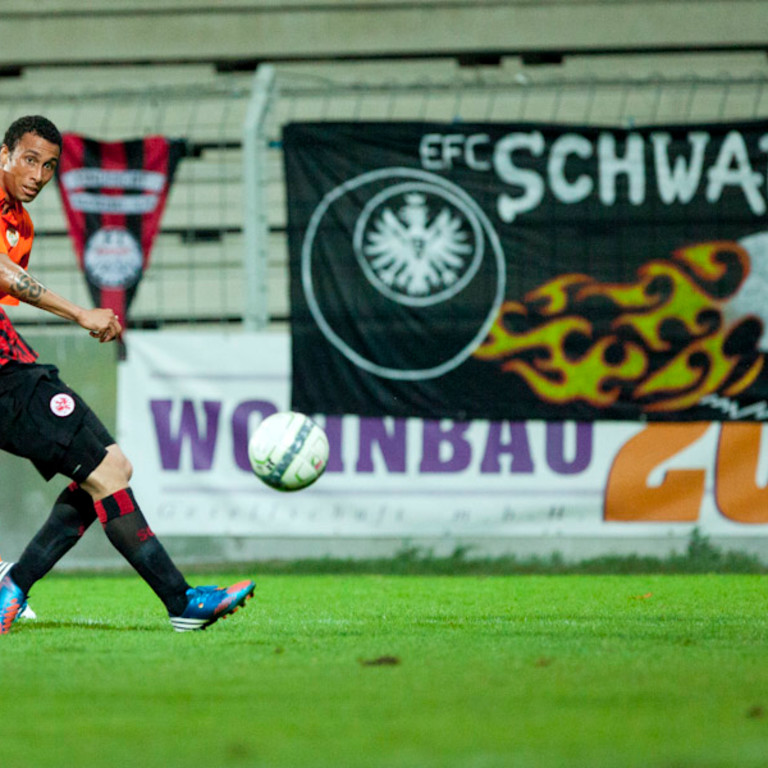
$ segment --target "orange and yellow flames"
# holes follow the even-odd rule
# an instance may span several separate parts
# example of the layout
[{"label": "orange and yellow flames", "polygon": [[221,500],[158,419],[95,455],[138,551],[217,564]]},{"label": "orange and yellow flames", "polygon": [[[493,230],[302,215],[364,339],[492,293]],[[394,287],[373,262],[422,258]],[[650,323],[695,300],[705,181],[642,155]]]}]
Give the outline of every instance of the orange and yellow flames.
[{"label": "orange and yellow flames", "polygon": [[731,396],[751,386],[763,367],[763,357],[756,348],[755,318],[745,318],[725,328],[721,307],[737,290],[749,272],[749,256],[736,242],[718,241],[694,245],[674,252],[672,260],[654,260],[641,266],[633,283],[600,283],[583,274],[563,274],[528,293],[522,302],[505,302],[485,342],[473,353],[477,359],[500,362],[502,371],[518,374],[540,398],[557,405],[579,401],[598,407],[609,406],[621,398],[648,412],[675,411],[691,407],[707,394],[719,393]]}]

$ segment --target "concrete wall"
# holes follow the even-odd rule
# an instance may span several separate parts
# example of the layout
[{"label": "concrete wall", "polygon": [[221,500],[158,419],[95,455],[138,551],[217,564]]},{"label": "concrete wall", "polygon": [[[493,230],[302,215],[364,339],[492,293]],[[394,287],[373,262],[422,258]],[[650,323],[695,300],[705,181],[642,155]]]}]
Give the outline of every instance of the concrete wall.
[{"label": "concrete wall", "polygon": [[738,46],[765,47],[765,4],[751,0],[548,0],[537,2],[522,0],[371,0],[236,0],[214,3],[203,0],[42,0],[27,5],[6,0],[0,5],[3,45],[0,49],[0,63],[21,64],[93,62],[234,60],[253,58],[262,60],[299,59],[346,56],[439,55],[450,53],[611,50]]}]

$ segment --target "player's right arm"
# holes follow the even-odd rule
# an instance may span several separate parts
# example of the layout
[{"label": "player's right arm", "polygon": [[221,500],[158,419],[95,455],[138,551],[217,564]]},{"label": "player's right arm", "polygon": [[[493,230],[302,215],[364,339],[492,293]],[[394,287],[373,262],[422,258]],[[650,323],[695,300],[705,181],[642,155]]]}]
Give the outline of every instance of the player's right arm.
[{"label": "player's right arm", "polygon": [[118,337],[122,330],[121,324],[112,310],[102,308],[88,309],[81,307],[47,288],[32,275],[14,262],[7,254],[0,252],[0,291],[5,293],[21,301],[76,323],[90,332],[90,335],[102,342],[111,341]]}]

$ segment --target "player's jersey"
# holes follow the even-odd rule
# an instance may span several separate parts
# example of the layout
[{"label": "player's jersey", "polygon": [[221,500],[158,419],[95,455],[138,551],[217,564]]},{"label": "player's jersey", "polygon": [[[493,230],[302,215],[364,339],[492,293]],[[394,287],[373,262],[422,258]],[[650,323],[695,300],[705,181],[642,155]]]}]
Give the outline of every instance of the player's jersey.
[{"label": "player's jersey", "polygon": [[[20,202],[8,200],[4,190],[0,189],[0,251],[8,255],[10,259],[26,270],[31,251],[34,234],[31,218]],[[0,307],[0,366],[11,360],[22,362],[33,362],[38,356],[18,333],[4,311]],[[19,303],[17,299],[0,290],[0,304],[9,304],[14,305]]]}]

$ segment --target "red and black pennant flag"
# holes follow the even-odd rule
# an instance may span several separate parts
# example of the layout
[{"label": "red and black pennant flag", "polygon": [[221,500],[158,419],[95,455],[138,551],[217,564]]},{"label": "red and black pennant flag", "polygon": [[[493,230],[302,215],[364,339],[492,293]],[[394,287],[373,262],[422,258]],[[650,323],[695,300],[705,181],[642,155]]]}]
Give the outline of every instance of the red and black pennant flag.
[{"label": "red and black pennant flag", "polygon": [[179,161],[188,152],[185,140],[153,136],[129,141],[103,142],[70,133],[63,135],[63,146],[57,177],[70,232],[79,263],[85,274],[95,306],[112,308],[125,327],[128,308],[149,262],[151,251],[174,174]]}]

